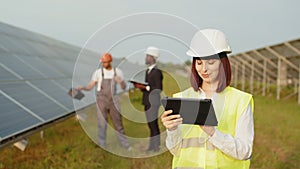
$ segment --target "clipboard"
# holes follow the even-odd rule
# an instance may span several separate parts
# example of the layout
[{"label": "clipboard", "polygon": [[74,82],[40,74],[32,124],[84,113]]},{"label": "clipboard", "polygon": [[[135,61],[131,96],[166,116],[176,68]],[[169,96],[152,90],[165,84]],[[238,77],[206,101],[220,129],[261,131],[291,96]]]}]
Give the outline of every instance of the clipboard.
[{"label": "clipboard", "polygon": [[143,82],[131,79],[132,80],[129,80],[130,83],[143,85],[146,86],[148,86],[148,83],[147,82]]},{"label": "clipboard", "polygon": [[213,105],[211,99],[202,99],[182,98],[173,98],[163,97],[161,101],[163,106],[167,112],[167,110],[172,110],[174,111],[169,115],[181,114],[180,115],[183,119],[183,124],[208,125],[206,126],[217,126],[218,124]]},{"label": "clipboard", "polygon": [[71,97],[76,99],[81,100],[85,95],[80,91],[74,88],[71,88],[68,93]]}]

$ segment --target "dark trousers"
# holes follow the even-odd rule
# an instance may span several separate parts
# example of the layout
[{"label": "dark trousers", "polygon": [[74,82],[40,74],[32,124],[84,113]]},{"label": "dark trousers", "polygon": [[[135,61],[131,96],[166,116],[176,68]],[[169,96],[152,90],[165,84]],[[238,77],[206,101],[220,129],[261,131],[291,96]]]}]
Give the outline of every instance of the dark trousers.
[{"label": "dark trousers", "polygon": [[158,110],[160,106],[161,105],[148,106],[150,105],[145,105],[145,109],[146,117],[148,124],[148,126],[150,130],[150,143],[148,149],[149,150],[157,150],[159,148],[160,144],[160,132],[158,124]]}]

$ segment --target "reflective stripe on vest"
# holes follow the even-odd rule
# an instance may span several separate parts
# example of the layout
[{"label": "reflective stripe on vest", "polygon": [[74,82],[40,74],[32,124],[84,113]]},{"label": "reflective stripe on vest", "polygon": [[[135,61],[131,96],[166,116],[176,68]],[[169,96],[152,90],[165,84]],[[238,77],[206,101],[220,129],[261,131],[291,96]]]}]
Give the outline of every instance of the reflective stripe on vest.
[{"label": "reflective stripe on vest", "polygon": [[200,137],[194,137],[196,138],[191,138],[183,139],[182,142],[181,148],[199,147],[204,147],[205,145],[206,142],[206,150],[215,150],[215,149],[214,145],[209,142],[205,141],[208,139],[202,137],[198,138]]},{"label": "reflective stripe on vest", "polygon": [[[201,167],[199,167],[195,168],[195,167],[190,168],[192,167],[177,167],[174,169],[205,169]],[[212,169],[216,169],[218,168],[214,168]]]},{"label": "reflective stripe on vest", "polygon": [[[172,168],[183,169],[202,169],[200,168],[207,169],[249,169],[250,165],[250,160],[241,160],[235,159],[225,154],[218,149],[213,146],[208,140],[207,142],[208,137],[204,131],[197,125],[192,125],[182,124],[181,126],[182,142],[179,156],[174,156],[173,159]],[[246,109],[249,103],[252,107],[253,111],[253,104],[252,95],[238,90],[234,88],[230,87],[226,87],[221,93],[218,93],[218,97],[215,101],[214,99],[213,102],[219,123],[217,127],[218,130],[224,133],[230,134],[234,137],[236,124],[241,115]],[[200,94],[196,92],[191,88],[184,91],[173,95],[173,97],[194,98],[199,98]]]},{"label": "reflective stripe on vest", "polygon": [[205,168],[200,168],[198,167],[196,168],[192,167],[194,168],[186,167],[177,167],[174,169],[203,169]]}]

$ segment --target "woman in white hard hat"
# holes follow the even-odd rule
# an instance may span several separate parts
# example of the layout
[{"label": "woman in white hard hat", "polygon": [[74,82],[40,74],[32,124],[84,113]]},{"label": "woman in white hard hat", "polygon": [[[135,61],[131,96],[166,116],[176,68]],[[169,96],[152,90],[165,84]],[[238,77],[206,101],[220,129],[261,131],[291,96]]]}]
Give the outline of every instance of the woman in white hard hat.
[{"label": "woman in white hard hat", "polygon": [[193,58],[191,69],[191,87],[184,91],[173,95],[174,97],[191,98],[198,98],[202,99],[207,98],[211,99],[219,122],[217,127],[182,124],[182,118],[178,115],[172,115],[168,116],[173,110],[165,111],[161,117],[163,124],[167,129],[167,134],[166,143],[167,147],[173,155],[172,168],[193,168],[206,169],[210,168],[217,169],[249,169],[254,136],[253,109],[253,100],[252,95],[241,91],[229,86],[231,81],[231,70],[229,61],[227,55],[231,50],[225,36],[221,31],[213,29],[205,29],[197,32],[191,41],[190,50],[186,53]]}]

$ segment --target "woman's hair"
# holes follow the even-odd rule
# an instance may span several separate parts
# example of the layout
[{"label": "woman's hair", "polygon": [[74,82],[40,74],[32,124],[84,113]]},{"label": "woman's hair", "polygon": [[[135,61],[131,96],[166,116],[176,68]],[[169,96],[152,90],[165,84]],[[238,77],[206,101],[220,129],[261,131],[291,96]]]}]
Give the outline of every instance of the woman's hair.
[{"label": "woman's hair", "polygon": [[[231,68],[229,60],[226,53],[224,52],[222,52],[218,54],[218,58],[220,59],[221,63],[219,69],[219,73],[218,77],[219,79],[219,83],[216,92],[218,93],[223,91],[226,87],[230,85],[231,81]],[[195,58],[194,56],[192,63],[190,81],[191,85],[195,91],[198,91],[200,86],[202,86],[203,80],[199,75],[196,69],[195,63],[196,65],[196,60],[198,60],[201,58]]]}]

